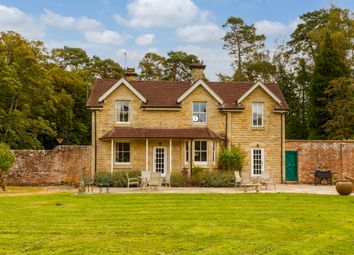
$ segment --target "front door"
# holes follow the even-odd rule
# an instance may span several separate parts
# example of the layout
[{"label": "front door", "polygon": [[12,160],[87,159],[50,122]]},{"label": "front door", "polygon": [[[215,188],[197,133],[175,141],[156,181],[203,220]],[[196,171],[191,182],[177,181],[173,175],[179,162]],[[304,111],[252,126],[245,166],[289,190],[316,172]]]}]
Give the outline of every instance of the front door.
[{"label": "front door", "polygon": [[286,181],[298,181],[298,177],[297,160],[297,151],[286,151]]},{"label": "front door", "polygon": [[161,173],[162,176],[166,176],[166,157],[166,147],[154,147],[153,152],[153,171],[159,173],[157,172]]}]

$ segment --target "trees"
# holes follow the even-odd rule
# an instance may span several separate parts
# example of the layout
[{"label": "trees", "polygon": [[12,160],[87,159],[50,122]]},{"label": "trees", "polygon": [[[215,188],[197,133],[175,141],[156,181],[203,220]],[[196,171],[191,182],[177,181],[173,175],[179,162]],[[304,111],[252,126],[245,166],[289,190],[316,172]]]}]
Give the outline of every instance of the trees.
[{"label": "trees", "polygon": [[195,63],[202,63],[197,56],[181,51],[169,51],[166,58],[155,53],[146,53],[142,60],[139,63],[139,67],[141,70],[140,79],[151,80],[164,80],[187,81],[191,81],[191,75],[190,64]]},{"label": "trees", "polygon": [[309,116],[309,139],[326,139],[329,135],[325,132],[324,125],[330,120],[330,116],[326,109],[327,102],[338,100],[335,98],[329,98],[325,93],[329,86],[330,81],[334,80],[341,77],[346,77],[349,75],[349,71],[336,49],[334,48],[332,39],[329,33],[327,33],[324,43],[320,47],[318,55],[315,58],[315,65],[311,80],[309,97],[310,101]]},{"label": "trees", "polygon": [[264,48],[264,43],[265,37],[262,33],[260,35],[256,33],[256,29],[254,25],[248,25],[244,23],[243,19],[235,17],[229,17],[226,22],[222,27],[226,29],[230,28],[230,31],[226,32],[225,36],[223,37],[224,43],[224,47],[228,52],[230,56],[234,57],[234,61],[233,64],[236,70],[233,79],[236,81],[243,81],[247,80],[245,72],[246,67],[244,62],[247,62],[247,65],[256,69],[260,67],[259,63],[256,61],[257,68],[255,68],[255,57],[264,60],[264,56],[260,55],[259,51]]},{"label": "trees", "polygon": [[9,146],[3,143],[0,143],[0,188],[4,191],[6,191],[5,183],[4,178],[5,173],[9,170],[15,161],[16,158],[15,157]]}]

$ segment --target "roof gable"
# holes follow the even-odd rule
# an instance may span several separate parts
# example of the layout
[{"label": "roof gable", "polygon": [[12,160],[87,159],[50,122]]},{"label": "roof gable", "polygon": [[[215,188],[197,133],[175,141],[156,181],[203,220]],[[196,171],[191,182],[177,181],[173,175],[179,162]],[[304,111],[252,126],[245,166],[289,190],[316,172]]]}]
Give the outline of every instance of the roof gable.
[{"label": "roof gable", "polygon": [[103,95],[99,97],[98,101],[101,102],[102,102],[111,94],[120,86],[123,84],[133,93],[143,102],[145,103],[147,102],[146,98],[137,91],[128,81],[123,78],[122,78],[119,80],[106,91]]},{"label": "roof gable", "polygon": [[271,98],[279,104],[281,104],[281,100],[269,89],[262,83],[260,82],[256,82],[253,86],[242,95],[237,101],[238,105],[239,104],[252,93],[255,89],[259,87],[263,89]]},{"label": "roof gable", "polygon": [[213,96],[216,101],[218,101],[219,104],[223,104],[224,103],[222,99],[216,94],[214,90],[213,90],[202,80],[198,80],[196,83],[187,90],[178,98],[177,97],[177,102],[179,103],[181,102],[197,88],[200,86],[202,86],[209,94]]}]

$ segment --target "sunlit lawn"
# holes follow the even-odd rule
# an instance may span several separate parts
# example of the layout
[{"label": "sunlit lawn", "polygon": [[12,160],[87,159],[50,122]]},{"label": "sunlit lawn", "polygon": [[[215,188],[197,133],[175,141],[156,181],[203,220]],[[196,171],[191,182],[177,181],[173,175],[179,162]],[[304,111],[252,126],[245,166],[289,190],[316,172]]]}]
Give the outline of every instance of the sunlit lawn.
[{"label": "sunlit lawn", "polygon": [[64,193],[52,195],[37,195],[0,197],[0,254],[178,254],[353,254],[354,246],[354,197],[344,197],[329,195],[279,194],[134,194],[115,195],[111,194],[91,195],[75,195]]}]

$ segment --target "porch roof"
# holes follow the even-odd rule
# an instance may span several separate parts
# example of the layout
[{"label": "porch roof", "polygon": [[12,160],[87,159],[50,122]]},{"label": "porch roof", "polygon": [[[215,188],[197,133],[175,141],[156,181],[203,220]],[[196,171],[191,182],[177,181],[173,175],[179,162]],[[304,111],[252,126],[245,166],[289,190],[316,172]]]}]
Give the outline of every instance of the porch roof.
[{"label": "porch roof", "polygon": [[100,138],[100,140],[108,140],[116,138],[167,138],[172,139],[170,138],[177,139],[225,139],[218,135],[209,129],[207,128],[143,128],[121,127],[114,127],[113,129]]}]

